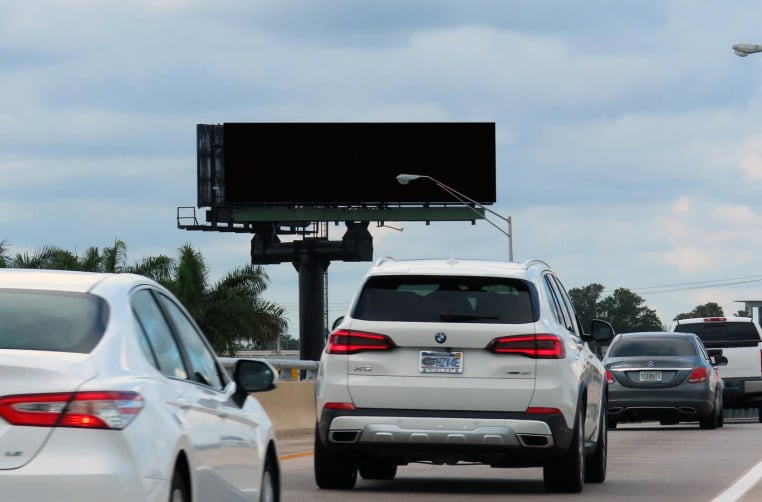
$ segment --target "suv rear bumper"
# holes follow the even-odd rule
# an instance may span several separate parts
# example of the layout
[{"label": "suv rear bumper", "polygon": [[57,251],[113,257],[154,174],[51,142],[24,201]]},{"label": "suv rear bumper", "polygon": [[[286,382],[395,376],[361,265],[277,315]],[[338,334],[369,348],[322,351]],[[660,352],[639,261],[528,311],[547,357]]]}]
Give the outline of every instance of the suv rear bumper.
[{"label": "suv rear bumper", "polygon": [[724,385],[723,398],[723,404],[725,408],[745,408],[762,407],[762,377],[756,377],[754,378],[723,378]]},{"label": "suv rear bumper", "polygon": [[566,452],[571,442],[573,431],[568,428],[562,415],[529,415],[524,413],[412,410],[357,409],[352,411],[342,410],[324,410],[318,423],[317,434],[324,445],[350,454],[383,456],[401,464],[418,461],[449,463],[460,461],[476,462],[505,467],[543,465],[543,459],[556,457]]}]

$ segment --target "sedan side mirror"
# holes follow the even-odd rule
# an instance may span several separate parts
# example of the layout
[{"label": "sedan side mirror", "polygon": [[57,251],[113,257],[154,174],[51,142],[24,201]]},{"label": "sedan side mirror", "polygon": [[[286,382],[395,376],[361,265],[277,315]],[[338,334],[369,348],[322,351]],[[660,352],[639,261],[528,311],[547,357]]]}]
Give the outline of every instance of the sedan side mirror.
[{"label": "sedan side mirror", "polygon": [[267,391],[275,389],[277,380],[277,374],[274,368],[268,363],[262,360],[246,359],[239,359],[236,362],[233,372],[233,380],[236,385],[235,393],[233,398],[239,406],[243,406],[246,397],[249,393]]},{"label": "sedan side mirror", "polygon": [[712,357],[712,362],[713,366],[724,366],[728,364],[728,359],[726,356],[720,355],[716,355]]}]

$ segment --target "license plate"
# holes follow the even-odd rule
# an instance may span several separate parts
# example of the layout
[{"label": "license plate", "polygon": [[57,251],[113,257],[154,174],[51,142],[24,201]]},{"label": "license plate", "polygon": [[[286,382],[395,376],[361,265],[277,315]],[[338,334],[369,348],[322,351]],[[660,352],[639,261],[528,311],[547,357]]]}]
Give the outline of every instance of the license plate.
[{"label": "license plate", "polygon": [[662,382],[662,371],[640,371],[640,382]]},{"label": "license plate", "polygon": [[463,352],[444,352],[420,351],[419,366],[421,373],[463,373]]}]

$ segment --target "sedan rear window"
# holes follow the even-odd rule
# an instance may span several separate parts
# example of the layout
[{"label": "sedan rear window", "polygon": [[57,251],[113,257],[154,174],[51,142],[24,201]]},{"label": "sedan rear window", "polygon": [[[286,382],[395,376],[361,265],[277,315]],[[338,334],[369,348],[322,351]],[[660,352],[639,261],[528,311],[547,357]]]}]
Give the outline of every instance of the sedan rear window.
[{"label": "sedan rear window", "polygon": [[105,330],[108,314],[108,306],[103,299],[90,294],[58,292],[3,289],[0,293],[0,349],[34,350],[64,352],[89,353],[99,342]]},{"label": "sedan rear window", "polygon": [[649,357],[670,356],[681,357],[685,356],[692,357],[697,355],[696,349],[693,343],[684,338],[665,339],[647,338],[638,338],[636,339],[623,339],[611,346],[607,357]]},{"label": "sedan rear window", "polygon": [[357,319],[378,321],[427,322],[462,322],[518,324],[535,322],[537,296],[534,288],[528,282],[516,279],[461,276],[378,276],[369,278],[364,286],[352,316]]}]

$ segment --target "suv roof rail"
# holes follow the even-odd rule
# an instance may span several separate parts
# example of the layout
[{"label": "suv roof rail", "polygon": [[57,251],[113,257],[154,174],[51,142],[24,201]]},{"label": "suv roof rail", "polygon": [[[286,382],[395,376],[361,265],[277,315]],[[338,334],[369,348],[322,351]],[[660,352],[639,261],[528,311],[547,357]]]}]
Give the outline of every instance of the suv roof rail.
[{"label": "suv roof rail", "polygon": [[522,265],[522,269],[526,270],[533,266],[538,265],[544,266],[550,269],[550,265],[546,262],[542,260],[538,259],[532,259],[525,261]]}]

